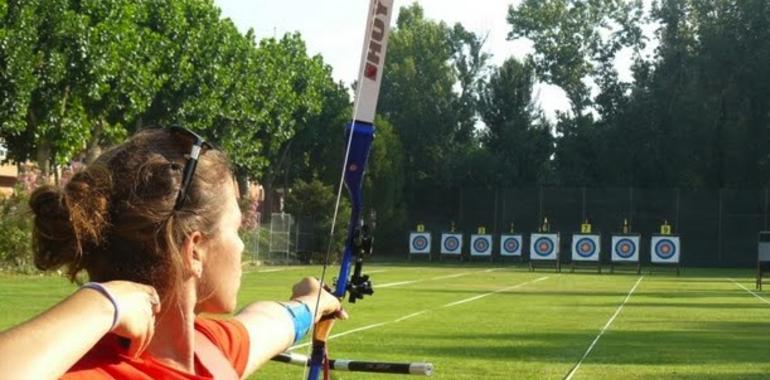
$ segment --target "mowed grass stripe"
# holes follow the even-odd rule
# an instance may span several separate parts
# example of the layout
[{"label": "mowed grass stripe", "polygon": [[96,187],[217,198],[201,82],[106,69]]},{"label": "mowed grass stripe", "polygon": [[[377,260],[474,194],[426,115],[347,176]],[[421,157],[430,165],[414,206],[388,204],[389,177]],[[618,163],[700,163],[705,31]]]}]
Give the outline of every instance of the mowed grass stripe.
[{"label": "mowed grass stripe", "polygon": [[623,308],[631,297],[644,277],[641,275],[634,285],[629,291],[626,297],[623,301],[619,306],[616,311],[612,316],[602,328],[599,333],[596,337],[591,343],[586,351],[580,359],[565,377],[565,379],[570,380],[574,375],[579,368],[583,361],[588,357],[595,346],[601,337],[621,312]]},{"label": "mowed grass stripe", "polygon": [[[398,325],[385,326],[358,337],[358,349],[370,344],[380,349],[378,353],[352,352],[348,354],[363,357],[374,355],[382,360],[402,360],[407,359],[432,361],[436,369],[434,377],[453,379],[521,379],[562,378],[582,355],[597,332],[612,314],[638,277],[576,274],[529,273],[513,271],[493,272],[482,278],[475,278],[478,284],[462,283],[459,289],[435,287],[420,290],[436,297],[442,297],[446,294],[472,294],[477,287],[510,283],[516,279],[535,280],[531,276],[547,275],[549,279],[530,286],[516,288],[468,303],[458,304],[454,307],[434,311],[428,318],[412,319]],[[593,307],[593,303],[606,303],[612,306]],[[383,356],[383,352],[403,353]],[[350,338],[344,341],[346,347],[351,345]],[[477,298],[478,294],[463,299]],[[408,289],[399,289],[406,295]],[[585,325],[591,328],[580,331]]]},{"label": "mowed grass stripe", "polygon": [[[329,341],[340,337],[390,324],[402,322],[410,318],[425,314],[436,309],[425,309],[391,320],[376,323],[335,334],[329,336]],[[470,302],[498,293],[512,290],[524,286],[539,282],[548,278],[548,275],[534,280],[529,281],[512,286],[499,289],[486,293],[446,304],[442,305],[441,308],[446,308]],[[311,342],[307,342],[302,344],[296,345],[289,348],[289,351],[309,346]]]},{"label": "mowed grass stripe", "polygon": [[[337,331],[347,332],[383,321],[399,321],[338,337],[330,346],[331,356],[337,358],[389,361],[431,361],[436,367],[433,379],[560,379],[569,371],[616,309],[639,276],[624,274],[563,273],[559,275],[548,272],[529,273],[519,266],[509,266],[487,273],[460,276],[463,272],[488,270],[494,266],[470,264],[444,265],[434,263],[418,266],[369,264],[366,270],[383,271],[374,276],[375,295],[356,304],[344,303],[351,315],[351,320],[338,323]],[[574,379],[765,379],[770,371],[766,353],[770,343],[770,312],[768,292],[753,291],[749,285],[753,272],[746,269],[701,269],[687,268],[680,277],[657,273],[646,276],[620,313],[576,372]],[[5,328],[29,318],[73,292],[75,288],[62,277],[14,276],[0,275],[0,327]],[[262,273],[245,272],[239,297],[241,305],[257,300],[287,298],[292,284],[302,277],[320,272],[320,267],[293,267],[289,270]],[[271,362],[252,378],[293,379],[302,378],[302,369]],[[440,306],[546,276],[550,279],[447,308]],[[336,373],[336,379],[394,379],[389,375]],[[441,277],[448,278],[378,289],[377,284]]]},{"label": "mowed grass stripe", "polygon": [[770,300],[766,299],[755,292],[747,288],[740,283],[734,280],[732,280],[736,285],[752,295],[760,300],[765,303],[770,304]]},{"label": "mowed grass stripe", "polygon": [[488,273],[503,268],[491,268],[487,269],[478,271],[471,271],[433,277],[425,279],[411,280],[395,282],[386,283],[382,284],[376,284],[376,289],[405,285],[418,283],[428,281],[434,281],[447,279],[456,278],[473,274],[484,273]]},{"label": "mowed grass stripe", "polygon": [[748,296],[728,278],[698,275],[698,270],[679,278],[667,275],[646,277],[624,311],[584,363],[575,378],[586,379],[645,379],[649,378],[716,379],[752,379],[767,378],[770,366],[764,355],[758,354],[770,347],[770,308]]}]

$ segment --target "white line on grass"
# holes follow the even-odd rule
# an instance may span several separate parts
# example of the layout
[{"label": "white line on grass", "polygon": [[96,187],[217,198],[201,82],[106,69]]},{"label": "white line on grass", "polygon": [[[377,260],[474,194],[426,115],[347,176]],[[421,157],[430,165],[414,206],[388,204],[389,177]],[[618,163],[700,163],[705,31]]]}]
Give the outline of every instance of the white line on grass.
[{"label": "white line on grass", "polygon": [[376,288],[385,288],[403,285],[420,282],[425,281],[423,280],[409,280],[411,281],[406,281],[396,282],[381,284],[376,285]]},{"label": "white line on grass", "polygon": [[486,297],[490,295],[511,290],[526,285],[544,280],[548,278],[548,276],[544,276],[537,279],[516,285],[500,289],[487,293],[475,296],[465,299],[449,303],[442,306],[442,307],[446,308],[473,301]]},{"label": "white line on grass", "polygon": [[388,283],[380,284],[376,284],[375,288],[385,288],[416,283],[427,281],[439,280],[444,279],[455,278],[477,273],[486,273],[501,269],[502,268],[493,268],[485,270],[465,272],[449,275],[439,276],[426,279],[405,281]]},{"label": "white line on grass", "polygon": [[736,281],[732,279],[731,279],[735,284],[746,291],[759,299],[764,302],[768,304],[770,304],[770,300],[768,300],[763,297],[759,295],[753,291],[743,286],[743,285]]},{"label": "white line on grass", "polygon": [[[340,337],[354,333],[371,329],[389,324],[401,322],[410,318],[427,313],[434,309],[426,309],[406,315],[390,321],[385,321],[353,329],[329,336],[328,340],[334,339]],[[511,290],[523,286],[541,281],[547,279],[548,275],[534,280],[532,280],[509,287],[503,288],[487,293],[456,302],[440,306],[439,308],[445,308],[468,302],[482,298],[493,294]],[[305,343],[289,347],[287,351],[291,351],[309,346],[311,342]]]},{"label": "white line on grass", "polygon": [[289,270],[293,268],[273,268],[271,269],[258,270],[255,272],[260,273],[266,273],[279,272]]},{"label": "white line on grass", "polygon": [[574,375],[582,363],[588,356],[600,338],[605,332],[620,313],[627,302],[636,289],[643,278],[643,276],[641,276],[630,290],[622,303],[600,331],[581,358],[573,367],[569,373],[565,376],[565,380],[570,380]]}]

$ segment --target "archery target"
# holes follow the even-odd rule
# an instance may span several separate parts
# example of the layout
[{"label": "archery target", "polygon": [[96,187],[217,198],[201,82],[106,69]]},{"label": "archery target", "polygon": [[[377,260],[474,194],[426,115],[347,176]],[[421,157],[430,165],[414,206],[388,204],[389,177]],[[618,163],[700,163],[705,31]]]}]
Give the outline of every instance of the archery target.
[{"label": "archery target", "polygon": [[429,254],[431,246],[431,237],[430,233],[424,232],[411,232],[410,235],[410,254]]},{"label": "archery target", "polygon": [[599,261],[600,251],[600,236],[592,234],[573,234],[572,255],[572,261],[592,261],[594,262]]},{"label": "archery target", "polygon": [[612,262],[639,262],[639,243],[640,237],[637,235],[616,235],[612,237]]},{"label": "archery target", "polygon": [[492,236],[484,234],[485,235],[471,235],[471,256],[490,256],[492,251]]},{"label": "archery target", "polygon": [[441,254],[454,255],[460,255],[462,251],[462,241],[463,237],[462,234],[450,233],[442,233]]},{"label": "archery target", "polygon": [[680,238],[677,236],[651,236],[651,263],[672,263],[674,264],[679,263],[680,247]]},{"label": "archery target", "polygon": [[515,235],[501,235],[500,240],[500,256],[521,256],[522,252],[522,235],[517,234]]},{"label": "archery target", "polygon": [[559,239],[558,234],[532,234],[530,241],[530,260],[557,260],[559,251]]}]

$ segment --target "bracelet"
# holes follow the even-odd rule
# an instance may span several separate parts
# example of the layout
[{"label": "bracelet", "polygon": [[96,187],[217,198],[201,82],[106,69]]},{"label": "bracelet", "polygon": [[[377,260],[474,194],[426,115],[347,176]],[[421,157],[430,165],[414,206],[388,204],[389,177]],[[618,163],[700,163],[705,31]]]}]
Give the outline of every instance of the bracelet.
[{"label": "bracelet", "polygon": [[95,290],[103,295],[111,302],[114,307],[113,321],[109,331],[111,331],[115,328],[118,322],[120,315],[120,311],[117,302],[113,296],[105,286],[99,283],[95,282],[89,282],[82,285],[80,289],[86,288]]},{"label": "bracelet", "polygon": [[290,315],[291,315],[294,326],[295,335],[294,336],[294,343],[296,343],[302,339],[307,333],[312,325],[313,320],[312,313],[309,306],[305,302],[300,302],[300,304],[292,306],[288,304],[281,303]]}]

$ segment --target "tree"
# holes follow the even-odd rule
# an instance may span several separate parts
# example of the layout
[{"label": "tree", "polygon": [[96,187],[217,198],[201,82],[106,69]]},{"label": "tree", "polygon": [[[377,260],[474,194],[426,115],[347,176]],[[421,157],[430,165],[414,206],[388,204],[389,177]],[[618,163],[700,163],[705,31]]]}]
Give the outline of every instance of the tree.
[{"label": "tree", "polygon": [[[481,52],[482,39],[469,33],[460,27],[452,29],[445,24],[425,19],[423,9],[416,3],[400,9],[395,29],[391,32],[381,91],[379,109],[385,119],[392,123],[403,145],[405,156],[404,166],[406,174],[405,192],[411,199],[406,202],[411,203],[430,186],[440,185],[451,189],[454,173],[453,166],[456,158],[466,153],[473,144],[472,127],[475,123],[475,82],[482,73],[486,58]],[[454,91],[457,85],[464,93]]]},{"label": "tree", "polygon": [[639,23],[642,13],[642,2],[638,0],[630,1],[616,0],[526,0],[516,6],[509,6],[508,21],[512,28],[508,39],[527,38],[533,41],[534,47],[533,62],[536,71],[543,81],[560,86],[568,95],[574,116],[581,116],[591,102],[590,91],[584,80],[596,74],[597,63],[611,62],[618,51],[625,46],[641,47],[642,35]]},{"label": "tree", "polygon": [[532,91],[535,79],[534,72],[531,63],[522,63],[514,58],[508,58],[501,67],[494,70],[482,89],[479,112],[487,128],[481,139],[484,147],[490,151],[492,157],[486,164],[494,163],[496,176],[495,185],[508,187],[515,186],[530,185],[542,182],[550,168],[550,157],[553,152],[553,138],[550,132],[550,126],[539,111],[535,107],[532,100]]}]

